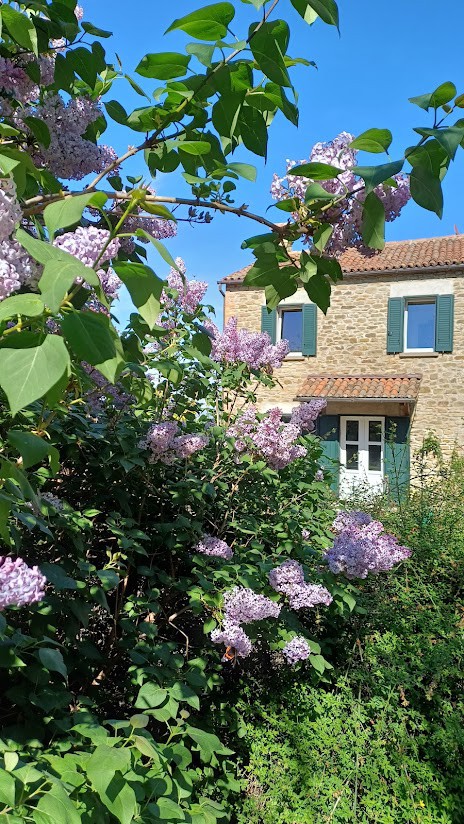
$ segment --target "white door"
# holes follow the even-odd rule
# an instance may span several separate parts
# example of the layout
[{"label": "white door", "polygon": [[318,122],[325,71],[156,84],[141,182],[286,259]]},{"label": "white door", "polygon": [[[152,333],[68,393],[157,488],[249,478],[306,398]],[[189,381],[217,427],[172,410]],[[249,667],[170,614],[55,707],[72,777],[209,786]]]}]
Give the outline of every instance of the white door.
[{"label": "white door", "polygon": [[385,418],[381,417],[353,416],[343,416],[341,420],[340,463],[340,492],[342,496],[350,494],[355,491],[368,493],[382,490],[384,473],[384,440]]}]

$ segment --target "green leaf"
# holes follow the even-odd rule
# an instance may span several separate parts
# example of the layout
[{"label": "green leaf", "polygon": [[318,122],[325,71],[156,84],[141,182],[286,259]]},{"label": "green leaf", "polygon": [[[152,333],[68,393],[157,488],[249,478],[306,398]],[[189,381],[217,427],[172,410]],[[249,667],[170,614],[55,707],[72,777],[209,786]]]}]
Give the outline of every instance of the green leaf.
[{"label": "green leaf", "polygon": [[38,652],[39,658],[43,666],[49,671],[55,671],[61,674],[65,678],[67,678],[68,672],[61,653],[58,649],[48,648],[41,647]]},{"label": "green leaf", "polygon": [[46,440],[32,433],[19,430],[10,430],[8,433],[8,440],[13,447],[20,453],[23,461],[23,467],[26,469],[38,463],[41,463],[46,457],[50,457],[50,461],[53,471],[56,472],[59,467],[59,454],[57,449]]},{"label": "green leaf", "polygon": [[464,136],[464,127],[456,125],[442,129],[416,128],[413,130],[425,137],[431,137],[435,138],[445,151],[450,159],[454,159],[457,149],[462,143]]},{"label": "green leaf", "polygon": [[333,227],[329,224],[323,224],[316,229],[313,235],[313,241],[315,248],[319,250],[322,254],[331,236],[333,231]]},{"label": "green leaf", "polygon": [[52,584],[55,589],[59,591],[64,590],[76,590],[77,586],[76,581],[67,575],[64,569],[58,564],[54,564],[46,562],[40,564],[40,570],[50,584]]},{"label": "green leaf", "polygon": [[145,683],[140,689],[134,706],[139,709],[152,709],[161,706],[166,700],[168,696],[167,690],[160,688],[156,683]]},{"label": "green leaf", "polygon": [[144,264],[127,261],[122,261],[114,264],[114,269],[127,288],[134,304],[142,317],[151,329],[155,326],[160,313],[161,306],[160,301],[164,283],[155,273],[151,268]]},{"label": "green leaf", "polygon": [[57,229],[66,228],[75,224],[80,221],[85,208],[90,205],[99,207],[103,207],[107,199],[106,195],[103,192],[89,193],[71,197],[66,197],[51,204],[44,209],[44,220],[50,236],[52,239]]},{"label": "green leaf", "polygon": [[170,694],[176,701],[181,702],[183,701],[199,711],[200,705],[199,698],[196,692],[188,685],[177,681],[170,690]]},{"label": "green leaf", "polygon": [[352,172],[362,178],[365,182],[366,193],[371,191],[379,185],[400,172],[404,164],[404,159],[377,166],[368,166],[364,167],[358,166],[354,167]]},{"label": "green leaf", "polygon": [[23,122],[27,125],[39,144],[47,148],[49,147],[51,138],[49,129],[46,123],[42,120],[38,118],[30,116],[22,117]]},{"label": "green leaf", "polygon": [[312,25],[318,17],[318,15],[312,7],[309,0],[291,0],[292,5],[304,20],[310,25]]},{"label": "green leaf", "polygon": [[132,824],[137,808],[137,803],[134,791],[121,774],[128,770],[130,765],[130,749],[112,748],[102,745],[97,747],[87,763],[87,774],[100,799],[110,812],[122,824]]},{"label": "green leaf", "polygon": [[383,249],[385,245],[385,210],[381,200],[377,196],[374,192],[370,192],[365,199],[363,206],[362,223],[362,237],[366,246],[379,250]]},{"label": "green leaf", "polygon": [[16,786],[14,777],[4,770],[0,768],[0,803],[14,808],[16,803],[15,796]]},{"label": "green leaf", "polygon": [[69,355],[63,340],[59,335],[47,335],[40,345],[27,348],[11,348],[5,347],[0,350],[0,385],[7,397],[11,412],[13,416],[19,411],[45,395],[60,380],[70,367]]},{"label": "green leaf", "polygon": [[1,17],[3,24],[14,41],[28,50],[33,52],[38,57],[38,49],[37,32],[31,20],[24,14],[17,11],[10,6],[2,5],[1,10]]},{"label": "green leaf", "polygon": [[190,61],[190,57],[184,54],[172,52],[165,52],[163,53],[154,53],[145,55],[140,62],[135,70],[141,76],[162,80],[168,80],[185,76]]},{"label": "green leaf", "polygon": [[243,92],[232,93],[225,95],[221,95],[219,99],[214,105],[212,109],[212,122],[219,135],[228,138],[234,134],[236,127],[239,114],[244,98]]},{"label": "green leaf", "polygon": [[67,259],[50,260],[45,264],[43,273],[39,281],[38,285],[41,292],[43,302],[55,313],[59,310],[63,300],[75,282],[78,277],[85,277],[86,281],[95,286],[100,287],[100,283],[94,270],[85,266],[76,258],[70,254]]},{"label": "green leaf", "polygon": [[414,104],[427,111],[430,107],[436,109],[444,105],[452,100],[456,94],[456,87],[450,80],[440,85],[435,91],[431,93],[409,98],[409,102]]},{"label": "green leaf", "polygon": [[247,164],[243,163],[234,163],[236,162],[227,164],[228,169],[246,179],[252,182],[256,182],[257,173],[256,168],[252,165]]},{"label": "green leaf", "polygon": [[374,128],[366,131],[353,140],[350,144],[351,148],[374,153],[378,153],[387,152],[392,142],[392,135],[389,129],[378,129]]},{"label": "green leaf", "polygon": [[291,168],[291,174],[308,178],[312,180],[327,180],[336,178],[342,171],[341,169],[328,164],[317,162],[310,162]]},{"label": "green leaf", "polygon": [[108,114],[114,121],[122,125],[126,126],[128,119],[128,115],[126,111],[122,105],[117,101],[113,100],[111,101],[105,102],[105,107]]},{"label": "green leaf", "polygon": [[289,29],[287,24],[283,19],[270,22],[266,22],[257,29],[257,24],[253,24],[249,29],[250,48],[258,67],[268,78],[279,86],[286,87],[291,87],[291,81],[284,60],[289,40]]},{"label": "green leaf", "polygon": [[215,734],[209,733],[201,729],[188,726],[184,730],[190,738],[199,746],[201,759],[206,762],[209,762],[214,754],[229,754],[232,752],[223,746],[220,740]]},{"label": "green leaf", "polygon": [[222,2],[206,6],[185,16],[174,21],[165,32],[167,33],[171,31],[180,29],[189,35],[197,39],[205,41],[214,41],[222,39],[226,36],[228,27],[234,18],[235,14],[235,10],[232,4],[228,2]]},{"label": "green leaf", "polygon": [[200,63],[210,69],[215,49],[214,45],[201,44],[195,43],[191,43],[186,45],[186,52],[194,56],[198,59]]},{"label": "green leaf", "polygon": [[262,114],[257,110],[249,106],[243,106],[240,111],[238,118],[237,124],[239,128],[241,137],[246,148],[255,154],[266,158],[267,152],[268,135],[266,124]]},{"label": "green leaf", "polygon": [[426,168],[422,166],[415,166],[412,170],[410,177],[410,186],[411,196],[417,204],[430,211],[435,212],[441,219],[443,212],[443,195],[440,180]]},{"label": "green leaf", "polygon": [[67,53],[67,60],[78,76],[92,89],[95,87],[99,71],[101,70],[99,57],[95,52],[83,47],[77,47]]},{"label": "green leaf", "polygon": [[44,303],[38,295],[30,294],[13,295],[0,302],[0,322],[13,317],[22,315],[28,317],[38,317],[44,312],[45,308]]},{"label": "green leaf", "polygon": [[450,163],[448,154],[443,147],[439,144],[437,140],[433,139],[420,146],[416,146],[411,149],[406,151],[405,156],[411,166],[422,166],[429,170],[433,175],[441,180],[445,177]]},{"label": "green leaf", "polygon": [[91,311],[71,311],[64,316],[61,323],[63,334],[69,345],[78,358],[91,364],[111,383],[115,383],[125,365],[122,345],[116,331],[112,325],[109,318],[104,314]]},{"label": "green leaf", "polygon": [[195,156],[207,154],[211,151],[211,146],[209,142],[203,141],[183,141],[178,143],[178,150],[182,151]]},{"label": "green leaf", "polygon": [[[335,0],[308,0],[308,4],[313,10],[325,23],[339,27],[339,17],[338,8]],[[293,6],[295,4],[292,0]]]},{"label": "green leaf", "polygon": [[142,714],[134,714],[129,720],[129,722],[134,729],[142,729],[147,727],[150,721],[150,717],[146,715]]},{"label": "green leaf", "polygon": [[156,802],[151,804],[150,808],[154,815],[161,821],[170,823],[180,821],[185,821],[184,810],[173,800],[167,797],[159,797]]},{"label": "green leaf", "polygon": [[304,288],[310,299],[313,302],[325,313],[326,313],[330,305],[331,286],[326,277],[318,271],[318,274],[311,278],[304,284]]},{"label": "green leaf", "polygon": [[105,592],[113,589],[119,585],[121,580],[118,574],[114,570],[108,569],[101,569],[103,570],[98,570],[96,574],[102,583]]},{"label": "green leaf", "polygon": [[[78,824],[82,821],[81,817],[69,795],[61,783],[54,781],[52,787],[47,789],[45,793],[41,795],[36,808],[31,811],[35,824],[63,824]],[[42,779],[47,778],[43,774]]]},{"label": "green leaf", "polygon": [[107,38],[111,37],[113,33],[109,31],[99,28],[95,26],[91,23],[84,21],[81,24],[82,29],[87,33],[93,36],[103,38]]}]

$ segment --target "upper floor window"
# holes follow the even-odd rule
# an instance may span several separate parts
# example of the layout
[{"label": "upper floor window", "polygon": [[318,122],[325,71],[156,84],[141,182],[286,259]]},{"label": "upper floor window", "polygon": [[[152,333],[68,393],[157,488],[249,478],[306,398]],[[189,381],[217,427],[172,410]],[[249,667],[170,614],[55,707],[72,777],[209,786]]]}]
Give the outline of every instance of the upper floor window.
[{"label": "upper floor window", "polygon": [[423,300],[407,300],[405,304],[404,319],[404,333],[405,351],[427,351],[431,352],[435,351],[436,326],[436,299]]},{"label": "upper floor window", "polygon": [[387,354],[405,353],[412,355],[417,355],[437,352],[442,353],[453,352],[454,303],[454,294],[440,294],[436,296],[398,297],[390,297],[388,303],[387,326]]},{"label": "upper floor window", "polygon": [[283,308],[278,311],[278,339],[289,341],[289,351],[292,353],[301,353],[303,346],[303,314],[302,307],[297,307],[293,308]]}]

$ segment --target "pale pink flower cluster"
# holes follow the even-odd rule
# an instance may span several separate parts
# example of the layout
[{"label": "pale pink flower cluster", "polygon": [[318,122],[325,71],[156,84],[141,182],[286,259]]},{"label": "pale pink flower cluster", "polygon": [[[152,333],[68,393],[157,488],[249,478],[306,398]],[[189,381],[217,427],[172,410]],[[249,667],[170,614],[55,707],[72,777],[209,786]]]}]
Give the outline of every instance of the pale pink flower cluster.
[{"label": "pale pink flower cluster", "polygon": [[282,651],[283,654],[286,659],[288,665],[292,666],[299,662],[307,659],[310,654],[310,649],[307,642],[303,636],[294,636],[284,647]]},{"label": "pale pink flower cluster", "polygon": [[214,536],[204,535],[202,538],[194,548],[194,551],[204,555],[221,558],[225,560],[230,560],[233,556],[233,550],[226,542]]},{"label": "pale pink flower cluster", "polygon": [[[364,182],[352,171],[356,164],[357,151],[349,147],[355,136],[343,131],[333,141],[315,144],[310,155],[309,162],[317,162],[340,168],[340,173],[335,179],[318,181],[327,192],[329,197],[336,197],[336,203],[324,213],[324,221],[332,225],[332,234],[323,253],[339,256],[349,247],[355,247],[363,254],[372,254],[373,250],[364,245],[361,234],[363,204],[366,194]],[[410,198],[409,180],[406,176],[399,174],[393,178],[396,183],[392,186],[384,183],[376,187],[374,191],[384,204],[386,220],[391,221],[396,219]],[[276,201],[294,197],[304,201],[307,188],[313,181],[307,178],[292,175],[291,170],[296,166],[308,162],[304,160],[299,161],[287,160],[287,174],[282,177],[274,174],[270,192]],[[307,243],[312,244],[311,233],[306,237]]]},{"label": "pale pink flower cluster", "polygon": [[186,459],[207,446],[209,441],[207,435],[180,434],[179,425],[173,421],[166,421],[151,426],[145,438],[139,443],[139,447],[150,452],[149,463],[161,462],[167,465],[171,465],[180,459]]},{"label": "pale pink flower cluster", "polygon": [[330,605],[333,599],[328,590],[323,586],[316,584],[309,584],[304,581],[304,573],[303,568],[299,563],[292,559],[288,559],[269,573],[269,583],[276,591],[287,596],[289,601],[290,608],[297,610],[305,608],[312,608],[321,604]]},{"label": "pale pink flower cluster", "polygon": [[[98,265],[106,263],[117,256],[120,246],[119,238],[114,238],[108,243],[111,233],[105,229],[100,229],[93,226],[83,227],[78,226],[75,231],[62,234],[55,238],[52,244],[77,258],[85,265],[93,269],[98,259]],[[97,274],[107,297],[111,300],[115,298],[121,285],[121,281],[111,268],[106,269],[98,268]]]},{"label": "pale pink flower cluster", "polygon": [[41,103],[25,112],[43,120],[49,128],[51,140],[48,148],[38,148],[35,161],[50,170],[58,178],[80,180],[90,173],[99,173],[118,158],[113,148],[103,145],[97,145],[83,137],[86,129],[102,114],[98,103],[85,97],[72,98],[66,104],[59,95],[49,93]]},{"label": "pale pink flower cluster", "polygon": [[236,587],[224,594],[224,619],[222,629],[216,629],[211,634],[212,641],[217,644],[222,643],[227,647],[233,647],[238,657],[247,657],[252,651],[252,642],[240,625],[272,617],[276,618],[280,615],[281,606],[265,596],[257,593],[246,587]]},{"label": "pale pink flower cluster", "polygon": [[276,345],[272,344],[270,336],[266,333],[253,332],[246,329],[239,329],[237,318],[233,317],[226,324],[221,334],[212,323],[208,323],[207,328],[213,336],[211,356],[213,360],[227,364],[237,364],[244,363],[251,369],[263,369],[270,370],[282,367],[282,362],[288,353],[289,347],[287,340],[279,341]]},{"label": "pale pink flower cluster", "polygon": [[326,553],[325,558],[331,571],[336,574],[342,573],[349,579],[359,578],[364,580],[369,574],[375,574],[392,569],[394,565],[409,557],[411,553],[407,547],[401,546],[394,536],[385,532],[384,526],[381,522],[373,520],[368,514],[359,512],[340,512],[334,522],[333,526],[336,536],[332,548]]},{"label": "pale pink flower cluster", "polygon": [[0,611],[9,606],[21,606],[39,601],[43,599],[45,592],[46,579],[39,570],[37,566],[29,567],[20,557],[14,560],[10,557],[0,556]]},{"label": "pale pink flower cluster", "polygon": [[282,421],[282,411],[278,408],[272,409],[263,416],[259,416],[255,406],[249,406],[243,413],[238,416],[233,425],[229,427],[226,433],[228,437],[233,438],[235,450],[240,454],[245,453],[250,453],[257,457],[265,460],[272,469],[279,470],[284,468],[291,462],[306,455],[308,450],[303,446],[296,443],[302,433],[300,427],[294,423],[286,423]]}]

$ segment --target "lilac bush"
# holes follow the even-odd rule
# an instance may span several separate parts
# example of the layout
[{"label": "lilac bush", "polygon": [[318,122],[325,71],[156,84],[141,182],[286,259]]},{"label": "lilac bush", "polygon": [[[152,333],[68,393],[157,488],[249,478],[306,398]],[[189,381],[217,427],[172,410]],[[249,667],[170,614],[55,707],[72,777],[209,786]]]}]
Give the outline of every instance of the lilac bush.
[{"label": "lilac bush", "polygon": [[255,332],[244,329],[238,329],[238,318],[232,317],[227,322],[222,333],[217,330],[213,323],[209,323],[209,328],[213,336],[211,357],[216,361],[226,364],[245,364],[252,370],[264,369],[269,370],[280,367],[289,350],[288,342],[284,340],[280,341],[275,345],[272,344],[270,336],[266,333]]},{"label": "lilac bush", "polygon": [[326,554],[325,558],[331,571],[336,574],[343,574],[349,579],[364,579],[369,575],[391,570],[397,563],[410,557],[410,550],[406,547],[400,545],[398,541],[393,535],[386,533],[382,523],[361,512],[346,513],[342,511],[334,522],[334,528],[337,533],[333,545]]},{"label": "lilac bush", "polygon": [[139,443],[140,448],[148,450],[150,454],[148,459],[151,464],[159,461],[167,465],[172,465],[177,459],[188,458],[196,452],[206,447],[209,441],[207,435],[187,434],[182,434],[178,423],[172,420],[152,425],[143,439]]}]

